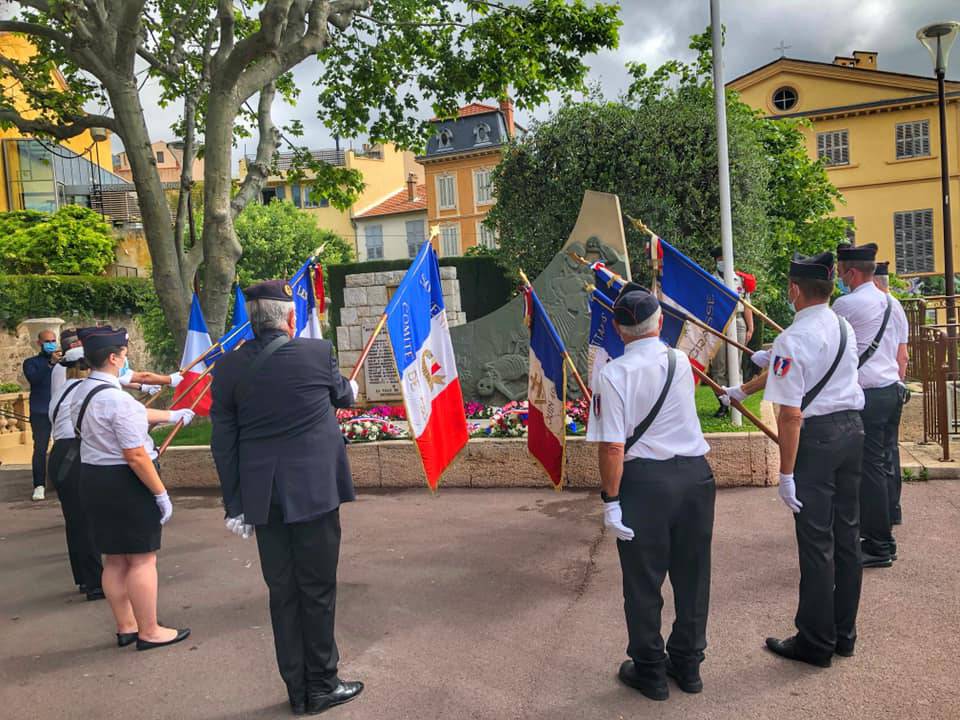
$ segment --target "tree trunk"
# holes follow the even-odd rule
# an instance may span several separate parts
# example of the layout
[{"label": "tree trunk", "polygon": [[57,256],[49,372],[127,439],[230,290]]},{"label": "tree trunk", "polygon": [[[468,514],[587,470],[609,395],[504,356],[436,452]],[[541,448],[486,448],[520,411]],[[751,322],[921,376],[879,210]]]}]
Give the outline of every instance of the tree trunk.
[{"label": "tree trunk", "polygon": [[136,84],[131,80],[118,87],[107,87],[118,127],[131,167],[145,234],[151,258],[154,286],[167,323],[178,345],[182,347],[186,337],[190,300],[189,288],[184,286],[180,270],[181,258],[177,252],[169,205],[165,195],[151,147],[151,142]]},{"label": "tree trunk", "polygon": [[205,318],[212,337],[219,337],[223,332],[231,296],[230,290],[235,278],[237,262],[241,256],[242,250],[235,233],[230,203],[232,182],[231,171],[232,133],[238,105],[234,98],[221,90],[211,89],[206,118],[204,166],[204,223],[202,237],[204,264],[202,303]]}]

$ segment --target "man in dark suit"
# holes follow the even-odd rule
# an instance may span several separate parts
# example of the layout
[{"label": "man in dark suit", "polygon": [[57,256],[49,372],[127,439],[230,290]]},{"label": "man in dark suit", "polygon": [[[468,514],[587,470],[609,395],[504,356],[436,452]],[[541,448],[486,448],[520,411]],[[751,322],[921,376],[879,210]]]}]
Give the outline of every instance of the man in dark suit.
[{"label": "man in dark suit", "polygon": [[357,388],[341,374],[330,341],[295,337],[295,314],[291,288],[285,281],[268,281],[246,289],[247,308],[255,339],[219,359],[213,372],[211,418],[213,422],[212,449],[220,480],[229,529],[245,537],[255,527],[263,577],[269,589],[270,607],[279,671],[286,684],[293,714],[314,714],[357,697],[364,687],[360,682],[342,682],[336,673],[339,657],[334,636],[336,581],[340,539],[339,504],[355,499],[349,465],[334,409],[351,406]]}]

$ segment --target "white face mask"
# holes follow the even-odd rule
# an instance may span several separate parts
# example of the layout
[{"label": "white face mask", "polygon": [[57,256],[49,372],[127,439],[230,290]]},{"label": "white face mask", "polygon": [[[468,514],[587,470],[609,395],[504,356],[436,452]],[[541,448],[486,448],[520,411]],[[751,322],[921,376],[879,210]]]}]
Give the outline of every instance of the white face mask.
[{"label": "white face mask", "polygon": [[725,266],[724,262],[721,260],[717,262],[717,268],[718,272],[722,274],[725,270]]}]

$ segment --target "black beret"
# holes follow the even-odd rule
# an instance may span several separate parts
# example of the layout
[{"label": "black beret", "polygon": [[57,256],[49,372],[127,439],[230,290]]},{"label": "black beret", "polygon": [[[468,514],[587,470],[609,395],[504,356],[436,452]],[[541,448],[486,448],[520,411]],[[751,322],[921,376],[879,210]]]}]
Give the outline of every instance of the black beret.
[{"label": "black beret", "polygon": [[65,352],[70,349],[70,345],[78,340],[78,334],[76,329],[69,328],[62,331],[60,335],[61,350]]},{"label": "black beret", "polygon": [[293,298],[293,292],[289,283],[284,280],[268,280],[249,287],[243,292],[247,301],[260,300],[276,300],[292,302]]},{"label": "black beret", "polygon": [[[77,336],[82,343],[88,335],[103,328],[95,326],[89,326],[91,327],[78,328],[76,331]],[[109,325],[104,327],[109,328]]]},{"label": "black beret", "polygon": [[830,252],[825,252],[814,256],[805,257],[795,253],[790,265],[789,278],[803,278],[832,281],[834,276],[834,255]]},{"label": "black beret", "polygon": [[889,261],[885,261],[883,262],[878,262],[876,266],[875,275],[880,276],[889,276]]},{"label": "black beret", "polygon": [[641,323],[655,313],[660,306],[659,302],[655,295],[644,288],[633,283],[628,283],[618,297],[614,304],[614,317],[619,324],[625,326],[633,326]]},{"label": "black beret", "polygon": [[721,246],[717,246],[712,248],[710,252],[711,257],[715,259],[720,259],[723,255],[723,251]]},{"label": "black beret", "polygon": [[854,246],[850,244],[842,244],[837,247],[837,261],[875,261],[878,246],[874,243],[867,244]]},{"label": "black beret", "polygon": [[106,347],[124,347],[128,345],[128,335],[125,328],[112,329],[109,325],[104,327],[96,328],[91,332],[87,333],[82,341],[85,356],[89,357],[91,353]]}]

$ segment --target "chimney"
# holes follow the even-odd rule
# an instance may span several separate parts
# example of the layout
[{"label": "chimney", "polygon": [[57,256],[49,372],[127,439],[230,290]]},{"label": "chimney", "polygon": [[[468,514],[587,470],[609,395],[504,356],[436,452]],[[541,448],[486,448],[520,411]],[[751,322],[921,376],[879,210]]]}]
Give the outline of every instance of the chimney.
[{"label": "chimney", "polygon": [[416,198],[416,182],[417,178],[415,173],[408,173],[407,182],[407,197],[409,202],[413,202]]},{"label": "chimney", "polygon": [[853,54],[857,67],[864,69],[875,70],[877,69],[877,52],[867,51],[854,51]]},{"label": "chimney", "polygon": [[499,107],[504,119],[508,135],[511,139],[514,135],[515,130],[514,121],[514,107],[511,99],[507,95],[504,99],[500,100]]}]

